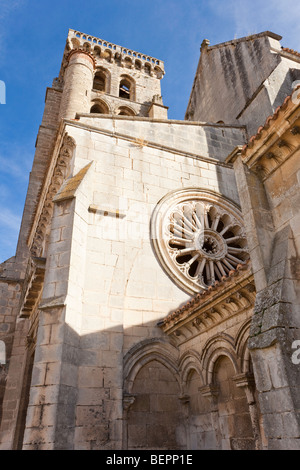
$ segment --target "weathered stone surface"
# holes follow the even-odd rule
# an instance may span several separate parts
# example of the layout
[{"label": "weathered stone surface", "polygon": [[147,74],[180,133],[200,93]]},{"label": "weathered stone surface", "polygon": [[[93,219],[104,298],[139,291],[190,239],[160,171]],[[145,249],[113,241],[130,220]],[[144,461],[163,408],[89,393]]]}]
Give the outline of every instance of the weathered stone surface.
[{"label": "weathered stone surface", "polygon": [[[299,104],[285,99],[300,68],[297,54],[281,48],[277,34],[266,32],[214,46],[204,42],[185,121],[167,120],[167,108],[161,100],[160,81],[164,73],[164,62],[70,29],[60,73],[47,93],[42,125],[39,132],[16,255],[0,266],[0,339],[5,356],[0,365],[0,449],[70,450],[123,449],[299,449],[299,366],[293,359],[295,341],[300,340],[299,256],[300,246],[299,191]],[[163,268],[163,255],[153,241],[153,224],[161,219],[159,238],[173,234],[166,249],[173,258],[173,270]],[[190,299],[190,291],[178,282],[177,268],[185,276],[208,284]],[[195,198],[171,208],[180,192],[191,191]],[[194,195],[198,190],[202,193],[201,209]],[[265,119],[280,105],[274,117],[264,126]],[[259,134],[246,141],[261,123]]]}]

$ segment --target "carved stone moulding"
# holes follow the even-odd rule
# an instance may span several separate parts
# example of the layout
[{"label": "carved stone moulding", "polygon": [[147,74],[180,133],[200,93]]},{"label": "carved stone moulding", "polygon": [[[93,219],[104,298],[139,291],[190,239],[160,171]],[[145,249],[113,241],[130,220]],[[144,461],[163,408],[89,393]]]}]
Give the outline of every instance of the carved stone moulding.
[{"label": "carved stone moulding", "polygon": [[224,279],[241,264],[245,263],[249,257],[241,212],[234,203],[214,192],[195,188],[188,188],[170,193],[160,200],[153,212],[151,222],[151,238],[154,250],[163,269],[176,284],[187,293],[192,294],[206,290],[216,282]]},{"label": "carved stone moulding", "polygon": [[63,140],[51,178],[49,178],[48,186],[36,226],[35,233],[33,234],[33,238],[30,249],[32,256],[37,257],[44,256],[43,249],[44,251],[44,245],[47,235],[50,231],[50,227],[53,210],[53,198],[57,193],[68,175],[70,163],[75,147],[75,142],[73,138],[67,134],[63,137]]}]

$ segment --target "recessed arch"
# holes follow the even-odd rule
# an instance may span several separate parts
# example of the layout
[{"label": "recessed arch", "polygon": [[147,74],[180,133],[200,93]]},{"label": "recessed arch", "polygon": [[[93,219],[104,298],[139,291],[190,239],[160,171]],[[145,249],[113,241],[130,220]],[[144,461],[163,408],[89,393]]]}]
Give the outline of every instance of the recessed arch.
[{"label": "recessed arch", "polygon": [[75,38],[72,38],[71,41],[74,49],[76,49],[80,48],[80,43],[79,39]]},{"label": "recessed arch", "polygon": [[151,63],[150,65],[147,61],[144,65],[144,71],[149,75],[151,75]]},{"label": "recessed arch", "polygon": [[124,62],[125,67],[130,68],[134,67],[133,66],[133,63],[131,58],[129,57],[125,57]]},{"label": "recessed arch", "polygon": [[234,340],[229,334],[221,333],[223,334],[218,334],[210,338],[206,343],[203,348],[201,356],[201,365],[202,367],[204,380],[206,385],[211,383],[213,379],[213,373],[215,364],[219,357],[223,355],[229,357],[233,364],[233,365],[237,375],[240,371],[235,348]]},{"label": "recessed arch", "polygon": [[116,110],[115,114],[117,115],[130,116],[135,116],[136,114],[132,108],[125,106],[121,106]]},{"label": "recessed arch", "polygon": [[251,359],[250,352],[248,348],[249,332],[251,323],[253,318],[250,318],[242,325],[237,333],[235,342],[236,344],[237,357],[240,358],[241,364],[241,372],[247,372],[251,371]]},{"label": "recessed arch", "polygon": [[177,349],[166,342],[161,341],[145,340],[131,348],[124,357],[124,364],[123,368],[124,372],[124,391],[127,393],[131,393],[135,378],[141,368],[151,361],[156,360],[169,369],[176,379],[181,389],[181,385],[179,376],[179,372],[177,364],[177,359],[178,353]]},{"label": "recessed arch", "polygon": [[154,68],[154,72],[157,78],[160,79],[163,77],[163,73],[162,69],[158,66],[155,66]]},{"label": "recessed arch", "polygon": [[201,365],[200,357],[198,353],[197,352],[192,350],[188,350],[180,359],[179,366],[181,381],[183,388],[186,388],[188,380],[189,375],[192,370],[196,371],[200,378],[202,383],[204,383],[203,379],[203,375]]},{"label": "recessed arch", "polygon": [[101,55],[101,48],[99,46],[95,46],[93,50],[93,53],[95,57],[100,57]]},{"label": "recessed arch", "polygon": [[210,384],[214,382],[215,371],[219,361],[223,358],[225,357],[229,359],[232,364],[235,374],[238,374],[240,371],[237,362],[235,352],[225,347],[218,347],[211,355],[209,359],[208,366],[208,368],[206,372],[207,374],[207,384]]},{"label": "recessed arch", "polygon": [[87,42],[85,42],[82,47],[84,51],[89,52],[91,51],[91,44]]},{"label": "recessed arch", "polygon": [[109,49],[104,49],[106,50],[102,51],[101,57],[108,61],[109,62],[113,61],[112,60],[112,51]]},{"label": "recessed arch", "polygon": [[90,110],[90,113],[93,114],[110,114],[110,111],[108,105],[103,101],[98,100],[94,102]]},{"label": "recessed arch", "polygon": [[135,376],[131,391],[131,398],[132,402],[124,416],[124,423],[127,429],[126,437],[127,443],[124,447],[128,449],[176,449],[186,445],[185,433],[183,407],[179,399],[181,395],[180,388],[176,375],[168,363],[157,355],[150,355],[140,368]]},{"label": "recessed arch", "polygon": [[137,59],[135,61],[135,68],[139,70],[143,69],[142,68],[142,64],[141,60]]}]

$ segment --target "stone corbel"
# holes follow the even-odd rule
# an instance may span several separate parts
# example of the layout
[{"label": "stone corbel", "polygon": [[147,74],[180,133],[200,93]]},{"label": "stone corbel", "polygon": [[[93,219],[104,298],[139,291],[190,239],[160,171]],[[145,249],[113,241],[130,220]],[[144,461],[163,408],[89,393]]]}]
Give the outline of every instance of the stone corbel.
[{"label": "stone corbel", "polygon": [[207,385],[202,387],[198,389],[202,396],[209,399],[211,406],[211,411],[218,411],[218,401],[219,389],[216,385],[210,384]]},{"label": "stone corbel", "polygon": [[136,399],[136,395],[132,394],[126,394],[126,392],[123,396],[123,409],[125,413],[129,413],[128,412],[130,408],[134,403]]},{"label": "stone corbel", "polygon": [[255,390],[255,382],[253,374],[249,373],[243,373],[235,376],[231,379],[235,382],[236,386],[240,388],[244,388],[247,399],[249,405],[255,403],[255,398],[254,394]]},{"label": "stone corbel", "polygon": [[190,396],[186,394],[179,396],[179,398],[180,402],[184,405],[188,405],[190,401]]}]

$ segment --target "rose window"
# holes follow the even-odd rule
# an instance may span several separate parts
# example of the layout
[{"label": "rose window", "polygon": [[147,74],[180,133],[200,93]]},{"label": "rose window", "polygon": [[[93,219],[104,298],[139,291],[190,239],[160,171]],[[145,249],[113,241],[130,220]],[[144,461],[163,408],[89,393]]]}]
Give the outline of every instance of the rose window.
[{"label": "rose window", "polygon": [[240,211],[235,204],[224,198],[220,198],[216,193],[193,189],[179,191],[163,198],[156,208],[153,214],[151,229],[152,241],[160,262],[167,273],[182,288],[191,294],[205,289],[228,276],[229,272],[235,270],[239,264],[244,264],[248,257],[245,235]]}]

